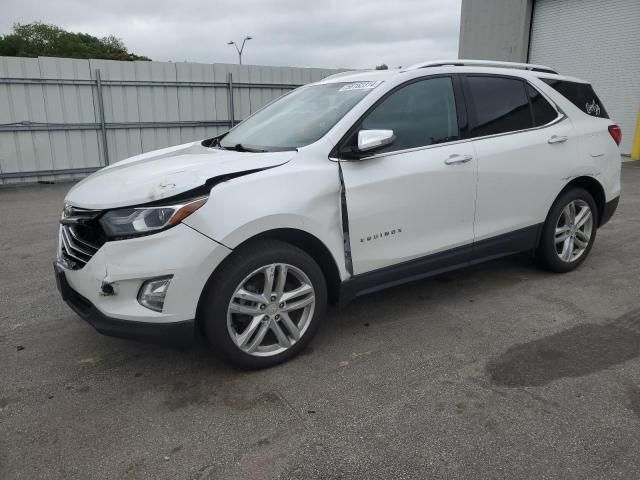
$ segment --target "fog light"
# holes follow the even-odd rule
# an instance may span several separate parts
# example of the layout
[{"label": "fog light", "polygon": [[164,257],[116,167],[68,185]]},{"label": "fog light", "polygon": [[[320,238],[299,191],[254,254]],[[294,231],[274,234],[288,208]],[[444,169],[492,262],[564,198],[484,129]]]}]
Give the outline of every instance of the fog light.
[{"label": "fog light", "polygon": [[144,282],[138,294],[138,302],[145,307],[158,312],[162,312],[167,291],[172,278],[172,276],[167,276],[165,277],[159,277]]}]

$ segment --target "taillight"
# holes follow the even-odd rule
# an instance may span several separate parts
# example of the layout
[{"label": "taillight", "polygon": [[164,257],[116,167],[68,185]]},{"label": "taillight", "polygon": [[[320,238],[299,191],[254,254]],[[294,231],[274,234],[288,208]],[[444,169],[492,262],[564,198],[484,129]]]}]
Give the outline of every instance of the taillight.
[{"label": "taillight", "polygon": [[622,133],[620,127],[617,125],[611,125],[607,128],[611,136],[617,145],[619,146],[621,142],[622,137]]}]

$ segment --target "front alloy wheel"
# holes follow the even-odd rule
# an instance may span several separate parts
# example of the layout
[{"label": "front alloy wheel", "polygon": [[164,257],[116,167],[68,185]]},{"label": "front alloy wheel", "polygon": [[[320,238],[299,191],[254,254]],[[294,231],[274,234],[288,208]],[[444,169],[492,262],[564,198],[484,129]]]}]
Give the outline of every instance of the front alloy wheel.
[{"label": "front alloy wheel", "polygon": [[325,314],[327,303],[327,286],[323,271],[310,255],[301,249],[282,241],[270,239],[252,242],[237,248],[214,273],[203,294],[198,311],[198,320],[213,351],[224,360],[244,369],[266,368],[285,361],[301,352],[314,336]]},{"label": "front alloy wheel", "polygon": [[284,263],[274,263],[259,268],[245,277],[237,287],[229,304],[227,315],[227,328],[232,339],[238,348],[248,354],[256,356],[271,356],[279,354],[293,346],[305,333],[313,316],[315,307],[315,292],[310,280],[304,272],[292,265]]}]

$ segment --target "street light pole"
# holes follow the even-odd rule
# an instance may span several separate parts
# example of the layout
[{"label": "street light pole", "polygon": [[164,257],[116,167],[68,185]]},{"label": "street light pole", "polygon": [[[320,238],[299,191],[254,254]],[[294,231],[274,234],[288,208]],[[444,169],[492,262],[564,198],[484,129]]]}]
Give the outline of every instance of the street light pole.
[{"label": "street light pole", "polygon": [[237,51],[239,58],[239,64],[242,64],[242,54],[246,41],[250,40],[253,38],[250,36],[246,36],[243,40],[241,47],[239,49],[237,43],[234,41],[230,41],[229,40],[228,45],[234,45]]}]

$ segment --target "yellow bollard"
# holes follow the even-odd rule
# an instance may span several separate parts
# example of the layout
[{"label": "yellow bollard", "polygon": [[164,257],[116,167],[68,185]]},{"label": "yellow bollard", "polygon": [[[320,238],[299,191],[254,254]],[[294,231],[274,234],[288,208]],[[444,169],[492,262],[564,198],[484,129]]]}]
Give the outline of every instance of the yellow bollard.
[{"label": "yellow bollard", "polygon": [[634,140],[633,142],[631,156],[632,160],[640,160],[640,111],[639,111],[636,124]]}]

